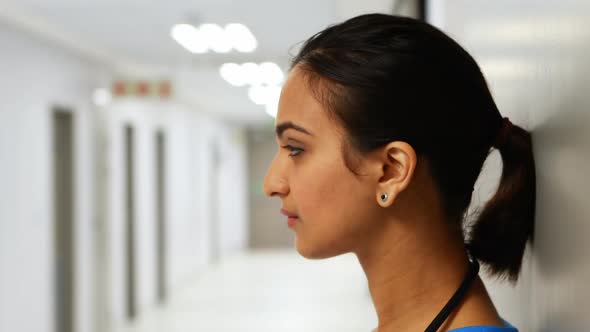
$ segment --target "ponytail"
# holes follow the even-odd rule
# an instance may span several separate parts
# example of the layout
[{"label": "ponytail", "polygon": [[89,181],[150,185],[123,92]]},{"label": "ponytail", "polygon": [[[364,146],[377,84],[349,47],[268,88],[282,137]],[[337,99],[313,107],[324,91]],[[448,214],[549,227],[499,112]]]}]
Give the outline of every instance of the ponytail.
[{"label": "ponytail", "polygon": [[477,218],[468,231],[467,247],[471,254],[487,266],[492,275],[515,282],[518,278],[527,241],[533,241],[536,185],[535,166],[532,148],[532,139],[530,133],[523,128],[510,124],[504,135],[502,144],[496,145],[502,158],[503,168],[501,177],[497,192],[478,214]]}]

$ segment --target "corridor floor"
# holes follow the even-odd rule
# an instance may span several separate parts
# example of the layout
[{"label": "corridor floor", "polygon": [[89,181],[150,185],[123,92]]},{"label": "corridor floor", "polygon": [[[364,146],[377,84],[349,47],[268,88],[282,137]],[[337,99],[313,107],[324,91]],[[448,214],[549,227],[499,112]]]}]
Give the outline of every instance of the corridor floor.
[{"label": "corridor floor", "polygon": [[309,260],[300,256],[293,249],[280,251],[261,250],[244,252],[231,256],[212,268],[191,284],[176,293],[167,305],[144,313],[136,322],[118,332],[302,332],[368,332],[378,325],[368,290],[365,277],[356,257],[351,254],[320,260]]}]

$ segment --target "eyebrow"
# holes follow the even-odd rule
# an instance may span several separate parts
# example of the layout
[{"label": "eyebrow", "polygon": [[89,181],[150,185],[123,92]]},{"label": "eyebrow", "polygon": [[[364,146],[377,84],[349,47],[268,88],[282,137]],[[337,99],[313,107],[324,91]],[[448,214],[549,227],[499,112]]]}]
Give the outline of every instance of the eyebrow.
[{"label": "eyebrow", "polygon": [[306,134],[312,136],[314,136],[311,132],[300,126],[290,121],[287,121],[277,125],[275,129],[277,137],[282,138],[283,133],[288,129],[292,129]]}]

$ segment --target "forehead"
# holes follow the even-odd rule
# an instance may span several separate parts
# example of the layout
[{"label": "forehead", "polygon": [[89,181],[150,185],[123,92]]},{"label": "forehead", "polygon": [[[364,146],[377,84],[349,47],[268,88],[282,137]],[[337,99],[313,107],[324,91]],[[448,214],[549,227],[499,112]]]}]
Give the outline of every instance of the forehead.
[{"label": "forehead", "polygon": [[327,129],[335,130],[335,125],[332,120],[328,117],[327,112],[319,101],[315,97],[307,83],[306,78],[302,70],[295,67],[289,74],[282,90],[279,105],[276,122],[278,124],[290,121],[307,129],[314,133],[319,133],[323,132]]}]

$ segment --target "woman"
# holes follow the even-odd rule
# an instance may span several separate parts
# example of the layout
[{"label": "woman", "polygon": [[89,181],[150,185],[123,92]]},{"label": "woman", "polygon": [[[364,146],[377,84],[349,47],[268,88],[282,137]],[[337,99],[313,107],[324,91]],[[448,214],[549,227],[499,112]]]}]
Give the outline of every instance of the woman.
[{"label": "woman", "polygon": [[[478,274],[478,261],[485,265],[491,274],[516,282],[519,275],[524,249],[533,232],[535,203],[535,173],[530,134],[500,115],[476,62],[456,42],[429,24],[409,18],[369,13],[325,29],[308,39],[294,59],[281,95],[276,123],[277,140],[280,147],[265,177],[264,189],[267,196],[277,196],[283,201],[282,211],[296,235],[296,248],[303,257],[314,259],[331,257],[350,252],[356,255],[367,277],[371,295],[378,317],[377,332],[430,331],[516,331],[496,310]],[[501,152],[503,169],[497,193],[473,218],[466,216],[474,185],[486,158],[494,148]]]}]

